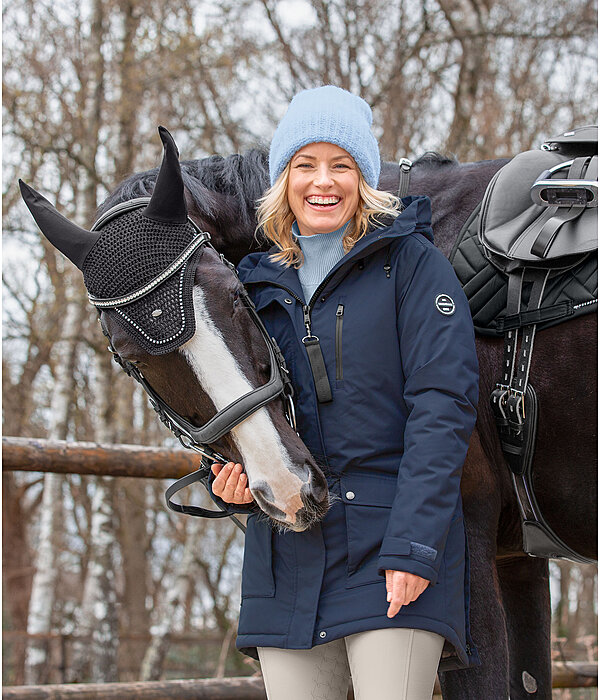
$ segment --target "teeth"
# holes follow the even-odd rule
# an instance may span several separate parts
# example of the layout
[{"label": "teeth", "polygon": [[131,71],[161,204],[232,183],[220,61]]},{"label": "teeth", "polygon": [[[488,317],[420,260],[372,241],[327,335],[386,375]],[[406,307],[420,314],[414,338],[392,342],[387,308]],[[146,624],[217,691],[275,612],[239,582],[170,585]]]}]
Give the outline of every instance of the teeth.
[{"label": "teeth", "polygon": [[307,198],[307,201],[312,204],[318,204],[323,205],[332,204],[336,204],[340,201],[340,197],[322,197],[312,196]]}]

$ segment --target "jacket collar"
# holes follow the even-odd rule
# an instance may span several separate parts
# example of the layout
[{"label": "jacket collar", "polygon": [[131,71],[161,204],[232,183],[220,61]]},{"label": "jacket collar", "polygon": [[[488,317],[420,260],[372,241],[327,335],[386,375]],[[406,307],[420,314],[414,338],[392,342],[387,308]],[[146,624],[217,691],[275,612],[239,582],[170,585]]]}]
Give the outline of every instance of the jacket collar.
[{"label": "jacket collar", "polygon": [[[433,243],[433,235],[431,227],[431,205],[428,196],[419,195],[402,198],[403,210],[389,225],[373,229],[360,239],[356,244],[330,271],[327,278],[350,262],[356,262],[388,244],[392,240],[418,231]],[[269,251],[248,256],[241,261],[238,270],[242,283],[271,282],[283,285],[302,295],[302,289],[295,269],[270,260],[270,255],[278,251],[274,245]]]}]

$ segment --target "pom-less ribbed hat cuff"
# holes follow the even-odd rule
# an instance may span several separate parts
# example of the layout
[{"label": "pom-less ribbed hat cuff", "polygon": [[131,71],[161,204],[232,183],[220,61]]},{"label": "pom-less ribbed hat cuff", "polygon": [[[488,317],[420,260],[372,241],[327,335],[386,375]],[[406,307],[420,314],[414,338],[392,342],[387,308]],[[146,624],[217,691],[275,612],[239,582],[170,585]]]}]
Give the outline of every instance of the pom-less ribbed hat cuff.
[{"label": "pom-less ribbed hat cuff", "polygon": [[[350,153],[360,169],[363,176],[366,181],[371,187],[376,188],[379,180],[380,168],[379,162],[376,166],[371,159],[367,158],[363,152],[354,148],[341,136],[337,136],[327,132],[319,133],[315,131],[309,136],[307,135],[288,144],[285,152],[280,155],[276,170],[270,169],[271,187],[283,171],[295,153],[303,147],[311,143],[324,142],[335,144]],[[368,137],[372,142],[371,148],[378,150],[378,145],[374,136],[369,132]]]}]

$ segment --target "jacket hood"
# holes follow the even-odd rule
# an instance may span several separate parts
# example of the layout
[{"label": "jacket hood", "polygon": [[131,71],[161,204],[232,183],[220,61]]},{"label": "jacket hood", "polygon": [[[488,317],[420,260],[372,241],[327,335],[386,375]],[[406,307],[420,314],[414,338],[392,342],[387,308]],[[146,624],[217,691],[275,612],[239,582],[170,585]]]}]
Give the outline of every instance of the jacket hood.
[{"label": "jacket hood", "polygon": [[[402,197],[403,211],[394,219],[390,219],[390,224],[379,228],[374,228],[361,238],[351,250],[337,263],[336,267],[346,264],[350,260],[356,260],[367,256],[373,251],[378,249],[389,240],[413,233],[420,233],[432,243],[434,242],[431,224],[431,203],[429,197],[421,195]],[[270,250],[257,253],[252,253],[244,257],[238,265],[238,273],[242,282],[246,283],[261,280],[269,280],[274,281],[288,269],[279,263],[270,260],[270,255],[279,250],[275,245]]]}]

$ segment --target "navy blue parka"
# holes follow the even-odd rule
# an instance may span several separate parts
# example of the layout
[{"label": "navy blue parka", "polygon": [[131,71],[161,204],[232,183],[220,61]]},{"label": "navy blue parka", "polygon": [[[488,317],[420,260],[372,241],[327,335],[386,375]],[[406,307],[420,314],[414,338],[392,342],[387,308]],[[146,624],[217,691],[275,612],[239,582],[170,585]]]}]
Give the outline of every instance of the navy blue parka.
[{"label": "navy blue parka", "polygon": [[[372,229],[333,267],[309,301],[311,333],[319,337],[334,400],[319,404],[303,339],[306,334],[303,311],[306,304],[296,269],[269,260],[270,251],[250,254],[239,263],[238,272],[268,330],[280,346],[293,380],[299,434],[327,477],[330,491],[339,496],[320,524],[304,532],[279,534],[251,507],[238,507],[239,512],[249,512],[242,577],[242,599],[236,647],[256,659],[256,646],[304,649],[361,631],[381,628],[408,627],[432,631],[446,638],[440,670],[478,665],[479,659],[469,631],[469,571],[460,492],[461,472],[475,419],[478,394],[478,367],[469,305],[450,263],[433,244],[429,198],[421,196],[403,198],[404,211],[388,226]],[[431,581],[423,593],[391,619],[387,617],[385,569],[411,572]]]}]

